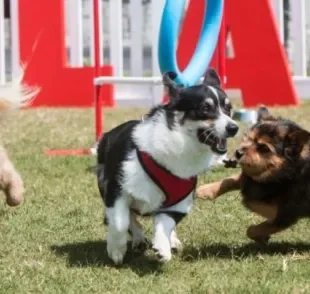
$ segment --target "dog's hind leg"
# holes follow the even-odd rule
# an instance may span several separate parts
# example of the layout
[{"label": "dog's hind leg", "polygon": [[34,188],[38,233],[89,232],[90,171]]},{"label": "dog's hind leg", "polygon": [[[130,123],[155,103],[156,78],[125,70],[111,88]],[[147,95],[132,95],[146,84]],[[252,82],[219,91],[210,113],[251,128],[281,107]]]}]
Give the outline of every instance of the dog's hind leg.
[{"label": "dog's hind leg", "polygon": [[181,249],[182,248],[182,244],[178,237],[177,236],[176,230],[174,228],[171,233],[170,238],[171,249],[175,251],[177,251]]},{"label": "dog's hind leg", "polygon": [[176,225],[175,221],[172,217],[165,213],[158,213],[154,218],[154,230],[153,245],[153,249],[155,250],[161,261],[166,262],[170,260],[172,256],[171,253],[171,244],[170,242],[171,234],[174,229]]},{"label": "dog's hind leg", "polygon": [[137,219],[137,216],[135,212],[134,211],[130,211],[130,217],[129,232],[132,237],[132,247],[133,249],[138,248],[145,249],[143,248],[148,247],[149,243],[149,242],[145,236],[141,225]]},{"label": "dog's hind leg", "polygon": [[106,214],[108,221],[107,246],[108,256],[113,260],[115,264],[121,264],[127,250],[127,232],[129,228],[130,216],[130,212],[128,204],[128,198],[123,194],[118,197],[115,201],[113,207],[106,207]]}]

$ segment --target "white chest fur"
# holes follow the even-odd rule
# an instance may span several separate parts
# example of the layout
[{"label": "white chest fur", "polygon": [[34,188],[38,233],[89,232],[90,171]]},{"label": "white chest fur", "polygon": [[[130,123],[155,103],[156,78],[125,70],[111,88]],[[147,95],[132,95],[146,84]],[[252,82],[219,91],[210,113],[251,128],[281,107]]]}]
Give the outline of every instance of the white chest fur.
[{"label": "white chest fur", "polygon": [[194,128],[189,124],[181,126],[177,123],[173,130],[169,130],[165,121],[164,113],[160,113],[152,120],[138,125],[133,134],[133,137],[139,149],[148,153],[159,163],[175,175],[181,178],[189,178],[199,174],[209,169],[219,156],[213,153],[209,146],[202,144],[198,141]]},{"label": "white chest fur", "polygon": [[139,162],[137,156],[136,151],[134,151],[129,155],[128,159],[123,164],[123,173],[122,186],[124,190],[132,197],[131,207],[138,210],[142,214],[153,212],[159,208],[165,199],[165,197],[163,193],[158,187],[149,177],[145,172]]},{"label": "white chest fur", "polygon": [[[138,211],[142,214],[145,214],[153,212],[159,209],[165,199],[165,196],[162,191],[149,177],[145,172],[138,160],[136,152],[135,151],[131,153],[129,159],[123,165],[123,172],[122,187],[129,197],[130,207]],[[160,210],[163,211],[169,211],[169,210],[181,212],[186,214],[190,211],[194,197],[194,192],[191,192],[188,196],[181,201],[174,205]]]}]

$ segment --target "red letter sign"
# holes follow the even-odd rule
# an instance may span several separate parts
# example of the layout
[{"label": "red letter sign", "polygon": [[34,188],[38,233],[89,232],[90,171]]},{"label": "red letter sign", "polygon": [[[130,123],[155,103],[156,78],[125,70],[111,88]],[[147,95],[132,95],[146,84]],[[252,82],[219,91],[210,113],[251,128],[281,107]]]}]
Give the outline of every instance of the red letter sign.
[{"label": "red letter sign", "polygon": [[[71,68],[67,67],[67,62],[65,42],[64,13],[64,0],[52,0],[48,1],[40,0],[19,0],[19,7],[20,52],[22,62],[27,64],[25,75],[25,82],[31,85],[36,85],[41,87],[41,91],[34,101],[33,106],[56,106],[79,107],[89,107],[94,105],[94,89],[93,85],[94,69],[90,67],[76,68]],[[113,106],[113,86],[109,85],[102,86],[101,94],[105,106]],[[105,66],[101,68],[101,75],[112,75],[112,70],[111,66]]]},{"label": "red letter sign", "polygon": [[[231,34],[235,53],[235,58],[231,59],[227,59],[227,88],[241,89],[244,107],[255,107],[260,104],[264,104],[270,106],[282,105],[283,106],[299,104],[292,80],[285,52],[279,38],[277,27],[269,0],[261,0],[257,1],[245,0],[226,0],[225,5],[226,23]],[[191,0],[187,12],[180,37],[178,52],[178,60],[180,69],[185,68],[189,61],[195,49],[197,43],[202,22],[205,0]],[[211,64],[216,65],[216,53]]]}]

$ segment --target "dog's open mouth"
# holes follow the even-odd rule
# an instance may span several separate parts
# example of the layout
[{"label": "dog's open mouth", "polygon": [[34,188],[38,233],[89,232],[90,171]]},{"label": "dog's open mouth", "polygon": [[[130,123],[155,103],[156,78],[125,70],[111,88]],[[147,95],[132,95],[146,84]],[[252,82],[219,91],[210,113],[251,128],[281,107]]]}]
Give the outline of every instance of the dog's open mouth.
[{"label": "dog's open mouth", "polygon": [[200,142],[209,146],[210,146],[212,151],[216,153],[221,155],[226,153],[227,151],[227,139],[225,138],[220,138],[215,135],[212,130],[199,129],[197,133],[198,138]]}]

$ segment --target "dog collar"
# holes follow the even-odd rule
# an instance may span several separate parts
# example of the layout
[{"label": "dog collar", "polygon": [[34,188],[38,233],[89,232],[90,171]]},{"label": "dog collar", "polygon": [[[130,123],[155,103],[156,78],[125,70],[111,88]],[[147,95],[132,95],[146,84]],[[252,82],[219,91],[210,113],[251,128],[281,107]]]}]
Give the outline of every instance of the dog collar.
[{"label": "dog collar", "polygon": [[144,170],[155,184],[159,187],[166,197],[166,199],[160,208],[166,208],[174,205],[178,203],[184,199],[196,188],[197,180],[197,176],[192,177],[188,179],[184,179],[174,175],[169,171],[165,168],[156,162],[148,153],[141,151],[137,150],[137,155],[140,163]]}]

